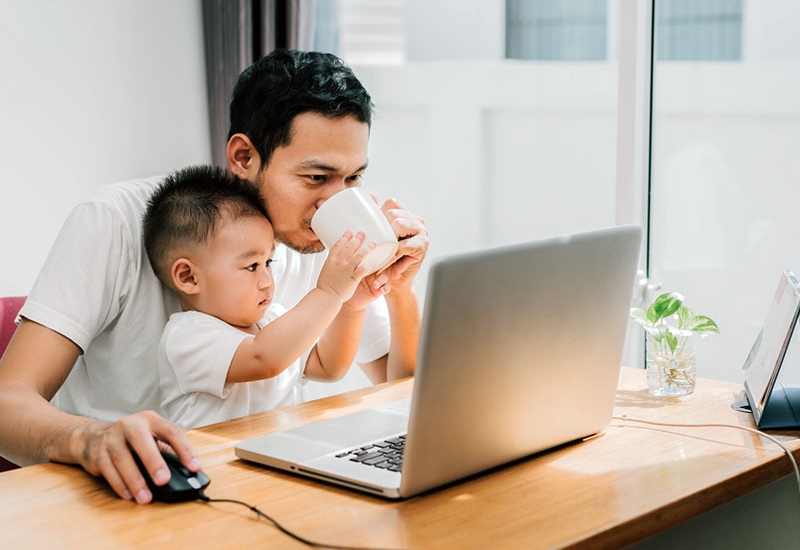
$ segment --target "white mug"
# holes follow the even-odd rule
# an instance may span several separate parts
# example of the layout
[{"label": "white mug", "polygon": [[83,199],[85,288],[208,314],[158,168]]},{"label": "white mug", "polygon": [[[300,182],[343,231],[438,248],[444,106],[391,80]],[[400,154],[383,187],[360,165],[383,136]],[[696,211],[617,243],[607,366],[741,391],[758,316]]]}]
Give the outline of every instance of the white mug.
[{"label": "white mug", "polygon": [[322,243],[329,249],[338,241],[347,230],[364,232],[366,236],[365,244],[374,241],[378,246],[369,253],[361,263],[368,268],[368,274],[379,270],[388,264],[398,249],[397,239],[387,219],[376,203],[359,188],[353,187],[336,193],[322,204],[312,218],[310,226]]}]

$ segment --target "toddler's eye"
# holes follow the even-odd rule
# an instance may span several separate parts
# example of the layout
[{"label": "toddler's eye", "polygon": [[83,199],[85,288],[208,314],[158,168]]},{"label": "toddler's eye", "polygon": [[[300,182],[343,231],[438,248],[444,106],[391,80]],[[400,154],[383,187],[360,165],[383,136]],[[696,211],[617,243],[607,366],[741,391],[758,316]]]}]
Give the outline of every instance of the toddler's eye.
[{"label": "toddler's eye", "polygon": [[272,259],[268,259],[265,264],[266,267],[269,268],[273,265],[272,264],[277,260]]},{"label": "toddler's eye", "polygon": [[253,272],[257,269],[259,264],[258,263],[254,263],[246,267],[247,270]]}]

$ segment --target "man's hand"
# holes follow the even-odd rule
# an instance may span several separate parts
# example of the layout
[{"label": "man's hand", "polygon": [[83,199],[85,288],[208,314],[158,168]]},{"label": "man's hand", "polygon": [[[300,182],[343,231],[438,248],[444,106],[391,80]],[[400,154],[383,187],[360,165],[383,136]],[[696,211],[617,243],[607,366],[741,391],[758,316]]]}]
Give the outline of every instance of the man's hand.
[{"label": "man's hand", "polygon": [[399,241],[399,247],[395,257],[395,261],[384,271],[388,278],[386,284],[392,289],[410,289],[414,279],[427,253],[429,245],[429,234],[424,219],[414,215],[407,210],[395,199],[388,199],[381,205],[381,209],[389,221]]},{"label": "man's hand", "polygon": [[[388,199],[381,205],[381,209],[389,221],[398,239],[399,245],[395,258],[391,264],[375,276],[366,278],[362,283],[369,285],[368,292],[385,294],[391,326],[391,340],[389,354],[368,363],[362,363],[361,368],[374,384],[413,375],[415,366],[420,324],[420,310],[413,284],[414,279],[427,253],[429,245],[429,234],[424,220],[412,214],[394,199]],[[363,290],[359,287],[354,298]]]},{"label": "man's hand", "polygon": [[389,292],[392,289],[388,283],[389,277],[383,270],[363,278],[356,289],[353,295],[344,305],[355,311],[360,311],[365,309],[377,298]]},{"label": "man's hand", "polygon": [[143,503],[150,502],[152,496],[131,454],[136,451],[156,484],[167,483],[169,471],[159,451],[173,449],[190,471],[199,471],[202,466],[182,429],[152,412],[142,412],[123,418],[112,424],[89,418],[69,414],[56,408],[50,401],[70,372],[81,350],[71,340],[40,324],[22,319],[0,362],[0,440],[5,456],[15,463],[23,465],[49,461],[80,465],[91,474],[104,477],[120,497]]},{"label": "man's hand", "polygon": [[170,472],[160,453],[163,450],[173,450],[190,471],[197,472],[202,466],[196,453],[180,428],[151,411],[144,411],[121,419],[112,424],[97,422],[88,423],[77,435],[79,463],[90,474],[104,477],[115,492],[123,499],[132,499],[141,504],[150,503],[152,495],[132,456],[132,451],[138,455],[156,485],[163,485],[170,479]]}]

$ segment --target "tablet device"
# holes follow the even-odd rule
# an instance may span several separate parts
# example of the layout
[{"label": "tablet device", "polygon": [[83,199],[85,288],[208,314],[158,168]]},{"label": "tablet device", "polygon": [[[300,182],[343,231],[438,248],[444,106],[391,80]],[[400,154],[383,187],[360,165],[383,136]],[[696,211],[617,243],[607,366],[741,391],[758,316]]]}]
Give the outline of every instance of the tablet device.
[{"label": "tablet device", "polygon": [[788,386],[779,382],[779,374],[783,365],[800,351],[800,344],[796,344],[792,347],[794,329],[797,323],[800,310],[800,283],[791,270],[787,270],[782,274],[764,323],[743,366],[745,370],[745,389],[748,401],[758,428],[793,428],[800,427],[800,387]]}]

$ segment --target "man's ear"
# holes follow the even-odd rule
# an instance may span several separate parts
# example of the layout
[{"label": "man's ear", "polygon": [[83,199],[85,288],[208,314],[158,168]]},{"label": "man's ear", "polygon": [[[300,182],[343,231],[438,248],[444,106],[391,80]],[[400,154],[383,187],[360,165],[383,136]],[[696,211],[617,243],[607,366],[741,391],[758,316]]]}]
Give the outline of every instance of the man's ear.
[{"label": "man's ear", "polygon": [[237,133],[230,138],[227,145],[227,159],[229,168],[232,174],[243,180],[254,181],[260,167],[260,157],[249,137],[241,133]]},{"label": "man's ear", "polygon": [[196,268],[190,260],[183,258],[178,258],[172,265],[170,274],[173,284],[178,291],[187,295],[193,295],[199,293],[200,289],[196,276]]}]

